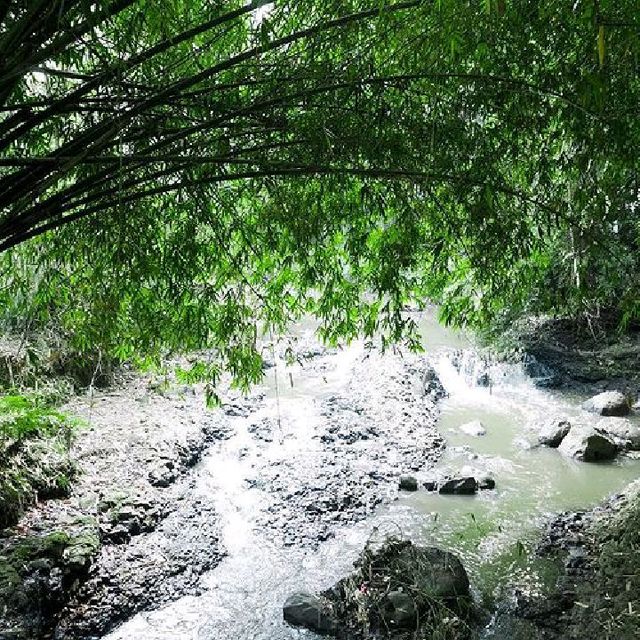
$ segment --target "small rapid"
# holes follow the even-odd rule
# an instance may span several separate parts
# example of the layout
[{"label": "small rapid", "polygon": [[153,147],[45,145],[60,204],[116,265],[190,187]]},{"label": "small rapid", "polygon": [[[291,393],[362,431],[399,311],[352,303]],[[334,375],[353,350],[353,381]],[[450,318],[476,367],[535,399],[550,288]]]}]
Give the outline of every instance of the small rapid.
[{"label": "small rapid", "polygon": [[[275,509],[269,492],[259,490],[263,482],[296,483],[305,473],[305,464],[322,463],[320,442],[313,435],[327,418],[322,404],[345,388],[356,365],[367,356],[362,343],[325,355],[315,369],[299,364],[287,367],[282,359],[266,374],[264,402],[256,413],[234,419],[235,435],[214,448],[196,471],[193,492],[214,503],[221,522],[222,541],[228,553],[221,563],[204,577],[199,595],[182,598],[157,610],[138,614],[106,637],[110,640],[288,640],[317,637],[311,632],[290,627],[282,622],[282,603],[292,591],[316,591],[327,588],[347,573],[367,540],[393,534],[456,552],[469,573],[477,597],[489,605],[515,586],[531,592],[546,590],[556,578],[553,566],[533,554],[546,521],[557,512],[591,507],[639,476],[640,462],[623,457],[606,464],[586,464],[564,457],[556,450],[533,446],[539,426],[555,416],[591,419],[580,407],[580,399],[570,394],[537,388],[519,365],[489,362],[462,334],[444,330],[429,313],[419,316],[427,356],[448,394],[439,404],[438,427],[448,446],[434,469],[412,471],[420,480],[449,472],[472,475],[489,474],[496,479],[496,488],[473,496],[446,496],[424,491],[397,494],[396,486],[388,486],[387,500],[364,519],[346,520],[318,544],[291,544],[277,536],[257,518]],[[401,357],[375,358],[366,366],[392,378],[400,374]],[[485,436],[466,435],[459,426],[477,419],[487,428]],[[256,431],[268,422],[275,426],[266,438],[256,440]],[[354,442],[354,465],[368,451]],[[269,478],[256,477],[256,470],[276,470]],[[303,326],[299,333],[308,335],[313,328]],[[397,398],[399,403],[412,401],[409,395]],[[409,470],[398,466],[398,475]]]}]

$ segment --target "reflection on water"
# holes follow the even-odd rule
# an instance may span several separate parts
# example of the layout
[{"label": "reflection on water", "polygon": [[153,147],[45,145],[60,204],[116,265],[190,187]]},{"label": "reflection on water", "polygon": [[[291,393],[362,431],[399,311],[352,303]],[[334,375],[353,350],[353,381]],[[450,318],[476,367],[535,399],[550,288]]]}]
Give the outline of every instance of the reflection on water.
[{"label": "reflection on water", "polygon": [[[224,525],[224,543],[230,555],[204,578],[202,596],[183,598],[157,611],[140,614],[109,635],[108,639],[287,640],[317,637],[313,633],[288,627],[282,622],[281,604],[292,591],[325,589],[350,570],[353,561],[368,538],[396,532],[417,542],[444,546],[461,556],[477,592],[490,597],[506,585],[526,584],[528,589],[542,589],[555,577],[551,567],[530,555],[545,519],[558,511],[589,507],[638,476],[638,463],[623,459],[610,464],[583,464],[564,458],[556,450],[530,447],[536,426],[556,415],[589,417],[581,411],[576,400],[563,394],[536,389],[516,365],[489,365],[490,387],[474,384],[487,367],[463,336],[446,331],[427,315],[420,321],[427,352],[450,396],[441,403],[440,429],[449,443],[439,468],[493,475],[497,490],[480,492],[477,496],[442,496],[424,491],[404,495],[364,522],[347,526],[317,549],[284,547],[270,539],[269,532],[254,529],[255,514],[268,506],[265,493],[250,490],[244,481],[256,455],[278,462],[290,457],[302,432],[311,430],[322,416],[314,414],[312,399],[345,386],[353,363],[362,353],[362,345],[355,345],[335,354],[332,368],[312,376],[298,365],[290,369],[294,385],[289,384],[283,362],[277,366],[279,401],[275,399],[273,369],[267,389],[269,400],[264,411],[282,417],[280,437],[257,448],[246,431],[239,429],[237,435],[211,454],[199,470],[195,491],[215,501]],[[463,434],[457,427],[471,420],[481,420],[488,432],[479,438]]]}]

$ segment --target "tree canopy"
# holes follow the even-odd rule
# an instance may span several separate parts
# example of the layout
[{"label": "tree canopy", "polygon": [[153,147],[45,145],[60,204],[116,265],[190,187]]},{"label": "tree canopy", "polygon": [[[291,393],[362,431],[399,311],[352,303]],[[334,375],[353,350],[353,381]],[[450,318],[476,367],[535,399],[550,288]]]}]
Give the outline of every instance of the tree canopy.
[{"label": "tree canopy", "polygon": [[439,301],[446,322],[483,325],[507,313],[535,312],[592,313],[603,306],[617,309],[625,323],[640,315],[638,192],[640,18],[636,0],[577,0],[571,4],[547,0],[333,0],[298,2],[183,0],[11,0],[0,5],[0,296],[5,322],[56,323],[83,349],[99,348],[119,358],[183,349],[211,348],[219,355],[208,374],[226,366],[244,383],[259,378],[261,367],[256,338],[308,313],[320,318],[322,335],[329,341],[365,336],[416,344],[411,321],[401,313],[407,304]]}]

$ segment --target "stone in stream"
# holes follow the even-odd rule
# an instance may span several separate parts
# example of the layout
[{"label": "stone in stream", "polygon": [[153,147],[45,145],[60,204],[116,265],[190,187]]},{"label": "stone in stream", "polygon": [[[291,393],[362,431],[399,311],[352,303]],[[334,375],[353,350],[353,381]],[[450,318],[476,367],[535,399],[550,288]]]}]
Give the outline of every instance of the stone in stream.
[{"label": "stone in stream", "polygon": [[628,400],[625,395],[617,391],[607,391],[594,396],[582,404],[584,410],[604,416],[613,416],[622,417],[628,415],[630,411],[630,406]]},{"label": "stone in stream", "polygon": [[428,491],[430,492],[434,492],[438,490],[438,481],[436,480],[428,480],[423,483],[424,488]]},{"label": "stone in stream", "polygon": [[616,455],[618,448],[610,439],[597,432],[591,428],[573,428],[562,442],[559,448],[565,454],[580,460],[587,462],[596,462],[612,460]]},{"label": "stone in stream", "polygon": [[478,481],[478,488],[481,490],[491,490],[495,489],[496,484],[494,478],[487,476],[482,478],[482,479]]},{"label": "stone in stream", "polygon": [[621,449],[633,451],[640,451],[640,428],[625,418],[607,417],[599,420],[594,426],[595,430],[609,439]]},{"label": "stone in stream", "polygon": [[571,423],[567,420],[561,420],[559,421],[554,421],[551,423],[544,426],[541,430],[538,438],[538,442],[543,445],[553,448],[559,447],[565,437],[567,436],[571,429]]},{"label": "stone in stream", "polygon": [[399,484],[399,489],[405,491],[411,491],[409,492],[417,491],[418,487],[417,479],[415,477],[408,475],[404,475],[400,477]]},{"label": "stone in stream", "polygon": [[447,480],[439,487],[439,494],[460,495],[472,495],[476,493],[478,489],[478,484],[475,478],[471,477],[467,477],[463,478],[455,478]]},{"label": "stone in stream", "polygon": [[474,436],[482,436],[486,434],[486,429],[482,423],[478,420],[474,420],[459,426],[459,430],[467,435]]},{"label": "stone in stream", "polygon": [[283,615],[286,622],[295,626],[301,626],[322,634],[334,634],[337,628],[337,624],[332,612],[331,604],[325,599],[312,594],[301,592],[297,592],[288,597],[283,606]]},{"label": "stone in stream", "polygon": [[431,397],[435,401],[441,400],[448,395],[441,382],[433,366],[427,365],[422,380],[425,394]]},{"label": "stone in stream", "polygon": [[442,615],[464,618],[469,613],[471,602],[468,576],[461,562],[455,555],[435,547],[423,547],[415,545],[410,541],[391,537],[378,545],[367,544],[354,565],[355,570],[321,595],[330,605],[331,617],[337,624],[335,632],[338,637],[365,637],[382,632],[388,637],[389,630],[410,630],[416,632],[416,637],[431,637],[434,621],[438,621]]}]

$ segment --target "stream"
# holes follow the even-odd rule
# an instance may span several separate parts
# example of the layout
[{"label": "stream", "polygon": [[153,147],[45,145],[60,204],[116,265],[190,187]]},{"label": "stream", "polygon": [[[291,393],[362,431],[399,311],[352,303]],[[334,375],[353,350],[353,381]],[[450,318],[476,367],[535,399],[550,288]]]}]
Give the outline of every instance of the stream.
[{"label": "stream", "polygon": [[[420,315],[420,326],[428,358],[449,395],[440,402],[437,426],[448,445],[434,469],[398,469],[398,474],[410,472],[421,481],[448,470],[493,475],[497,488],[470,496],[445,496],[421,490],[414,493],[397,492],[397,484],[388,487],[386,500],[364,519],[344,520],[317,544],[290,544],[257,517],[269,513],[273,505],[270,492],[260,490],[259,482],[248,482],[260,468],[294,468],[304,477],[306,460],[311,471],[319,452],[314,430],[323,422],[322,403],[346,387],[355,366],[366,354],[361,343],[322,356],[322,366],[287,365],[281,360],[267,371],[264,386],[265,399],[257,414],[233,417],[235,436],[214,446],[196,470],[195,492],[206,501],[213,501],[222,523],[222,537],[228,556],[203,578],[201,595],[184,597],[154,611],[138,614],[106,637],[110,640],[285,640],[318,638],[309,631],[289,627],[282,620],[282,604],[291,592],[323,590],[348,573],[367,540],[394,534],[451,550],[462,559],[478,599],[490,604],[516,585],[530,592],[546,590],[557,577],[553,566],[532,553],[550,516],[565,510],[589,508],[620,489],[639,475],[640,463],[622,456],[612,463],[590,464],[570,460],[551,448],[532,447],[539,426],[555,416],[590,418],[580,407],[581,399],[568,392],[538,389],[518,365],[486,363],[466,336],[441,328],[430,313]],[[370,365],[393,377],[398,356],[380,356]],[[486,436],[466,436],[457,427],[472,420],[480,420],[486,428]],[[261,419],[276,425],[271,438],[255,439],[255,430]],[[484,374],[489,374],[490,386],[477,385]],[[303,325],[300,335],[312,334],[314,328]]]}]

